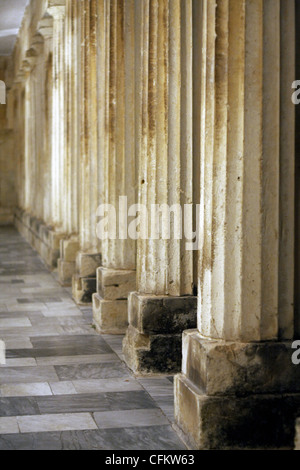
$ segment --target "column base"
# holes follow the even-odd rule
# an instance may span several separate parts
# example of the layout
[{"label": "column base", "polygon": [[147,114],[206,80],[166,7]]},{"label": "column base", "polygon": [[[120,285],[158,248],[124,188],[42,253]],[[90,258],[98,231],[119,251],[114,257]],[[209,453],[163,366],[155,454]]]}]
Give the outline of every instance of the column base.
[{"label": "column base", "polygon": [[74,262],[68,262],[60,258],[59,260],[58,258],[58,271],[59,283],[64,287],[68,287],[72,286],[72,278],[75,272],[76,268],[76,263]]},{"label": "column base", "polygon": [[197,310],[197,298],[192,296],[181,297],[159,296],[154,296],[142,295],[135,292],[129,294],[128,303],[129,325],[123,344],[123,351],[127,365],[136,373],[143,375],[152,374],[173,374],[180,371],[181,363],[182,333],[184,329],[196,326]]},{"label": "column base", "polygon": [[91,253],[86,253],[78,252],[76,256],[76,273],[72,279],[72,292],[73,298],[77,304],[82,305],[92,305],[92,296],[97,290],[96,283],[96,271],[101,263],[101,255],[98,253],[95,254]]},{"label": "column base", "polygon": [[58,271],[59,281],[62,286],[67,287],[72,286],[72,278],[76,271],[76,256],[79,249],[79,243],[77,239],[72,238],[64,240],[61,240],[60,245],[60,258],[58,261]]},{"label": "column base", "polygon": [[75,274],[72,279],[72,297],[78,305],[92,306],[92,296],[96,290],[96,278],[83,278]]},{"label": "column base", "polygon": [[94,323],[98,332],[109,334],[125,334],[128,324],[127,299],[130,292],[135,290],[136,284],[136,272],[132,270],[124,270],[110,269],[101,267],[97,269],[97,293],[93,297],[93,303]]},{"label": "column base", "polygon": [[130,292],[135,290],[136,280],[136,271],[130,270],[110,269],[101,267],[97,269],[97,293],[93,297],[93,304],[94,322],[97,332],[109,334],[125,334],[128,324],[127,299]]},{"label": "column base", "polygon": [[128,321],[127,300],[119,300],[115,301],[109,300],[105,300],[96,293],[92,295],[93,305],[93,312],[94,324],[98,333],[107,334],[117,335],[121,335],[125,334],[128,325]]},{"label": "column base", "polygon": [[182,374],[175,377],[175,419],[177,428],[181,431],[182,437],[190,448],[199,450],[226,449],[292,449],[294,445],[294,427],[296,418],[300,413],[300,367],[293,365],[291,360],[292,352],[291,343],[235,343],[203,339],[198,332],[195,330],[183,333],[183,361]]}]

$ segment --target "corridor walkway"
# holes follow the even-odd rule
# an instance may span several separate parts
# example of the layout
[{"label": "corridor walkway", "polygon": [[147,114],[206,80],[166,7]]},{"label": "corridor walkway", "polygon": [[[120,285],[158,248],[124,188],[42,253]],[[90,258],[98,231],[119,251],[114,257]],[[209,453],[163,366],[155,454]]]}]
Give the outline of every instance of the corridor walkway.
[{"label": "corridor walkway", "polygon": [[37,255],[13,227],[0,228],[0,339],[6,343],[6,365],[0,367],[0,450],[16,449],[21,450],[91,449],[124,450],[144,449],[153,450],[186,449],[171,426],[173,418],[173,391],[172,378],[135,378],[122,361],[121,348],[122,337],[108,336],[99,336],[92,327],[92,308],[78,308],[71,299],[70,290],[60,287],[55,277],[44,266]]}]

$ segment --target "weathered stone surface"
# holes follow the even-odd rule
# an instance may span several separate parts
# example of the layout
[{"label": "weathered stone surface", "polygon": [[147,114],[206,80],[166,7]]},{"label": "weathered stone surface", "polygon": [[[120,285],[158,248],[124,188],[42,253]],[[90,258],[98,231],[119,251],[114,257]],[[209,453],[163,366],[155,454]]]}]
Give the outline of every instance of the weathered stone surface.
[{"label": "weathered stone surface", "polygon": [[142,374],[147,373],[174,373],[179,371],[181,366],[181,357],[182,333],[185,328],[195,328],[197,315],[197,298],[191,296],[181,297],[177,297],[146,295],[142,295],[133,291],[129,296],[128,303],[128,312],[129,326],[124,343],[124,353],[127,364],[135,371]]},{"label": "weathered stone surface", "polygon": [[76,271],[76,256],[79,249],[79,243],[77,239],[69,238],[71,239],[60,239],[60,258],[58,261],[58,268],[59,280],[62,285],[67,286],[72,286],[72,278]]},{"label": "weathered stone surface", "polygon": [[184,331],[183,338],[183,358],[182,371],[195,386],[204,390],[207,395],[240,395],[260,393],[290,393],[300,392],[300,367],[292,363],[292,342],[238,343],[204,339],[197,330]]},{"label": "weathered stone surface", "polygon": [[114,334],[125,334],[128,325],[128,321],[127,300],[105,300],[96,293],[92,296],[93,302],[93,312],[94,324],[96,328],[99,333]]},{"label": "weathered stone surface", "polygon": [[300,411],[300,394],[255,394],[244,397],[225,396],[221,397],[209,397],[201,390],[197,388],[184,375],[176,375],[175,380],[175,421],[179,423],[183,438],[190,448],[202,450],[243,449],[258,449],[262,450],[271,449],[293,449],[295,420]]},{"label": "weathered stone surface", "polygon": [[71,239],[67,239],[65,240],[61,240],[60,246],[60,250],[61,258],[66,262],[74,262],[75,264],[77,252],[79,251],[80,247],[78,240]]},{"label": "weathered stone surface", "polygon": [[136,292],[132,292],[129,296],[129,320],[131,325],[139,330],[143,334],[180,334],[186,329],[195,328],[197,319],[197,298],[192,296],[177,297],[146,295],[142,295]]},{"label": "weathered stone surface", "polygon": [[142,334],[136,329],[130,325],[127,330],[126,336],[123,341],[123,352],[127,365],[136,373],[141,375],[154,374],[172,374],[178,372],[181,367],[181,345],[182,343],[181,334],[164,334],[151,336]]},{"label": "weathered stone surface", "polygon": [[59,281],[63,286],[67,287],[72,285],[72,278],[74,274],[75,270],[75,262],[68,262],[62,259],[58,259],[58,271]]},{"label": "weathered stone surface", "polygon": [[103,299],[108,300],[122,300],[127,299],[129,293],[135,290],[136,286],[136,275],[135,271],[129,270],[124,270],[110,269],[101,267],[97,269],[97,292]]},{"label": "weathered stone surface", "polygon": [[79,252],[78,254],[77,252],[76,263],[76,268],[77,272],[80,277],[85,278],[83,277],[89,278],[93,277],[96,278],[96,271],[99,266],[100,266],[101,262],[101,254],[90,254]]},{"label": "weathered stone surface", "polygon": [[96,278],[83,278],[75,274],[72,279],[72,295],[77,304],[81,305],[92,304],[92,296],[94,292],[95,294],[96,288]]}]

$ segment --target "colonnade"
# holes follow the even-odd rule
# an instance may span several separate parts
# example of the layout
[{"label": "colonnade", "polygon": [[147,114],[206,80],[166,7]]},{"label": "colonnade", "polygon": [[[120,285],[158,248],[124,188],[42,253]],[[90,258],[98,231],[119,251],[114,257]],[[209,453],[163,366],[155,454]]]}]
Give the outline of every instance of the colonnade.
[{"label": "colonnade", "polygon": [[[72,286],[74,299],[80,304],[92,303],[95,327],[101,333],[124,334],[124,358],[137,374],[170,374],[182,371],[175,377],[175,403],[176,425],[189,445],[194,448],[289,447],[300,400],[300,370],[291,363],[291,340],[299,335],[299,318],[294,304],[295,260],[295,108],[291,100],[291,85],[295,78],[296,43],[295,0],[32,0],[28,7],[14,52],[14,80],[9,99],[14,111],[15,151],[18,173],[17,227],[33,244],[52,268],[58,267],[60,283]],[[111,238],[99,237],[99,222],[112,208],[117,232]],[[138,215],[135,236],[128,236],[128,224]]]}]

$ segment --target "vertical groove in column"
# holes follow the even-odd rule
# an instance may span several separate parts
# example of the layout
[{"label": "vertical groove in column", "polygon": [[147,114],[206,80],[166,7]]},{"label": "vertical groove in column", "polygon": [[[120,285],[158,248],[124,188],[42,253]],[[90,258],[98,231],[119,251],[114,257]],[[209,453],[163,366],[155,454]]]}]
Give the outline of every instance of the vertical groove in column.
[{"label": "vertical groove in column", "polygon": [[228,110],[227,149],[225,149],[229,155],[227,163],[226,192],[226,213],[225,238],[224,288],[225,313],[224,324],[224,332],[226,337],[233,337],[238,334],[240,326],[240,307],[242,292],[240,282],[233,282],[236,276],[241,276],[242,267],[242,258],[241,243],[242,237],[243,183],[244,163],[243,159],[244,147],[244,127],[245,73],[245,0],[229,1],[228,74]]},{"label": "vertical groove in column", "polygon": [[[98,205],[104,203],[105,199],[106,172],[105,167],[105,157],[107,149],[107,121],[106,123],[107,110],[107,53],[109,41],[107,14],[108,16],[109,4],[104,0],[98,0],[97,3],[97,87],[97,101],[98,143],[98,155],[97,159],[98,169]],[[99,245],[101,245],[100,251],[103,252],[103,243],[99,239]]]},{"label": "vertical groove in column", "polygon": [[240,315],[241,327],[241,335],[245,340],[249,339],[260,340],[260,329],[263,288],[262,283],[262,235],[263,213],[262,200],[263,190],[262,186],[263,156],[263,49],[263,0],[252,2],[245,2],[246,9],[245,30],[245,100],[244,133],[245,139],[243,159],[244,163],[243,186],[242,244],[242,302]]},{"label": "vertical groove in column", "polygon": [[98,184],[98,135],[97,116],[98,112],[97,89],[97,4],[96,6],[97,0],[90,0],[89,9],[90,7],[90,30],[89,53],[88,59],[89,79],[89,154],[90,176],[90,224],[91,228],[90,235],[91,239],[90,241],[91,247],[94,252],[98,252],[99,244],[96,233],[97,213],[99,189]]},{"label": "vertical groove in column", "polygon": [[[295,212],[296,216],[295,220],[296,224],[295,231],[295,305],[295,335],[298,339],[300,336],[300,105],[296,105],[295,108],[295,187],[296,191],[295,204]],[[300,29],[298,25],[300,24],[300,5],[299,1],[295,1],[295,21],[296,31],[295,50],[296,70],[295,79],[300,80]]]},{"label": "vertical groove in column", "polygon": [[279,293],[278,289],[279,271],[279,240],[280,234],[279,219],[280,215],[279,208],[280,182],[280,0],[264,0],[264,54],[263,59],[264,63],[263,78],[263,165],[262,169],[263,179],[262,184],[263,188],[262,199],[263,210],[262,247],[262,306],[261,335],[262,339],[278,338],[279,306]]},{"label": "vertical groove in column", "polygon": [[52,121],[52,155],[51,159],[52,165],[52,214],[52,221],[56,226],[61,228],[64,220],[66,216],[65,211],[65,206],[60,202],[66,198],[64,181],[65,171],[65,117],[64,82],[64,27],[65,7],[61,6],[55,7],[49,7],[49,11],[53,18],[53,96]]},{"label": "vertical groove in column", "polygon": [[[137,127],[137,137],[140,136],[138,143],[138,149],[137,156],[139,176],[138,181],[138,202],[146,206],[147,198],[147,194],[145,185],[147,181],[147,167],[145,167],[145,161],[148,151],[148,133],[149,121],[148,108],[149,86],[150,48],[150,0],[144,0],[136,5],[136,22],[142,26],[137,32],[141,46],[141,54],[138,53],[137,67],[140,64],[141,75],[136,77],[140,79],[141,87],[137,96],[140,101],[141,121],[141,125]],[[137,243],[137,287],[139,291],[144,284],[146,277],[147,264],[146,240],[141,238]]]},{"label": "vertical groove in column", "polygon": [[210,316],[212,310],[211,287],[212,253],[212,216],[213,190],[212,186],[213,182],[212,161],[214,149],[215,97],[215,45],[216,3],[209,0],[204,0],[203,5],[203,38],[202,42],[203,50],[202,79],[202,90],[201,143],[201,166],[200,171],[201,177],[200,181],[201,201],[200,222],[200,249],[199,253],[200,261],[200,269],[198,285],[199,296],[200,296],[198,307],[198,327],[201,333],[206,336],[211,336],[211,321],[215,321]]},{"label": "vertical groove in column", "polygon": [[72,44],[71,30],[72,26],[72,2],[69,0],[66,1],[65,34],[64,35],[65,59],[64,63],[65,67],[64,80],[65,78],[65,108],[66,118],[65,133],[64,137],[65,141],[65,156],[66,160],[65,165],[65,182],[64,186],[65,190],[65,195],[66,217],[63,222],[64,224],[64,230],[66,233],[70,233],[71,203],[71,183],[72,185],[71,173],[72,137],[71,139],[73,120],[74,117],[71,112],[72,100],[71,88],[72,90],[72,69],[74,65],[72,58],[71,48]]},{"label": "vertical groove in column", "polygon": [[73,65],[71,71],[71,76],[70,99],[72,104],[70,109],[72,122],[71,137],[72,146],[71,163],[71,175],[70,220],[69,232],[77,234],[79,229],[78,220],[79,213],[78,208],[79,204],[78,197],[79,176],[78,172],[80,152],[79,154],[80,144],[80,114],[78,105],[80,93],[79,92],[80,85],[79,81],[80,63],[79,22],[79,4],[77,0],[76,2],[71,2],[71,52]]},{"label": "vertical groove in column", "polygon": [[89,251],[91,247],[91,217],[90,194],[90,176],[89,153],[89,88],[90,84],[89,63],[90,19],[89,1],[83,0],[81,2],[81,149],[80,192],[80,199],[81,203],[80,216],[80,233],[81,249],[84,251]]},{"label": "vertical groove in column", "polygon": [[280,5],[281,27],[281,66],[280,89],[281,94],[280,107],[281,112],[280,117],[280,202],[279,259],[279,331],[280,339],[293,339],[294,329],[294,286],[295,264],[294,260],[295,250],[295,239],[294,235],[295,225],[295,115],[295,108],[291,100],[290,91],[290,87],[296,78],[295,71],[295,0],[289,0],[287,1],[281,0]]}]

